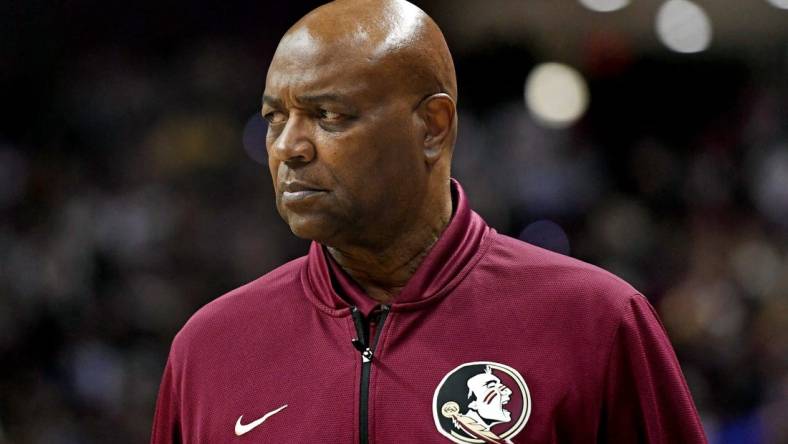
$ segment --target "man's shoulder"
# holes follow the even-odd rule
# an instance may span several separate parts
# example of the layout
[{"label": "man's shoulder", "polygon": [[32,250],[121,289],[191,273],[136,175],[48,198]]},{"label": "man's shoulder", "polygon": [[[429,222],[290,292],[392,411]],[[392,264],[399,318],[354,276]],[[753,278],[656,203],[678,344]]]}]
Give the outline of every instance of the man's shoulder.
[{"label": "man's shoulder", "polygon": [[592,264],[530,244],[514,238],[496,233],[490,249],[485,258],[485,264],[498,275],[522,284],[523,288],[550,295],[552,299],[565,298],[577,303],[585,301],[595,305],[602,304],[609,307],[616,306],[620,307],[633,297],[640,297],[639,291],[623,279],[610,272]]},{"label": "man's shoulder", "polygon": [[211,317],[228,312],[232,314],[236,308],[247,309],[249,304],[257,304],[268,305],[276,303],[278,299],[285,297],[301,289],[301,277],[300,272],[306,259],[305,255],[284,264],[250,282],[224,294],[205,305],[193,315],[192,320],[198,320],[202,317]]},{"label": "man's shoulder", "polygon": [[293,260],[244,285],[226,293],[206,304],[194,313],[177,334],[173,342],[173,349],[180,348],[199,340],[212,337],[228,329],[242,328],[242,326],[251,322],[260,325],[265,325],[266,319],[271,316],[277,316],[287,305],[303,302],[304,298],[299,297],[302,291],[301,270],[306,259],[305,256]]}]

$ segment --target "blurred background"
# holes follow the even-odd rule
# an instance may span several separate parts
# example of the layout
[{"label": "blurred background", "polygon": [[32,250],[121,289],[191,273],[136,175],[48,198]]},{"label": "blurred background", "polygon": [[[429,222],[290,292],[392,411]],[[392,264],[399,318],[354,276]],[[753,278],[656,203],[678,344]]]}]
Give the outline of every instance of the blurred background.
[{"label": "blurred background", "polygon": [[[156,394],[171,339],[197,307],[305,252],[308,244],[293,237],[275,213],[264,145],[265,124],[258,114],[265,73],[279,37],[295,21],[320,1],[190,2],[171,0],[127,2],[27,0],[0,3],[0,218],[0,443],[147,443]],[[443,27],[457,64],[460,88],[460,131],[454,169],[476,210],[498,231],[597,264],[629,280],[657,306],[672,340],[712,443],[788,443],[788,52],[788,0],[427,0],[418,3]]]}]

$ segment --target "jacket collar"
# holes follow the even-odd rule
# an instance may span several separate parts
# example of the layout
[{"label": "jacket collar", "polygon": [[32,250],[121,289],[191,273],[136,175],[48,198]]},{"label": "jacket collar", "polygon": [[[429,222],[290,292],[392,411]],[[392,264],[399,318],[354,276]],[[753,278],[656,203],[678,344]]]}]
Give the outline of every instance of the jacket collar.
[{"label": "jacket collar", "polygon": [[[489,244],[489,234],[491,230],[479,215],[470,209],[465,195],[458,181],[451,179],[451,189],[454,211],[452,219],[414,274],[391,305],[391,311],[401,311],[417,309],[427,305],[445,296],[460,282],[484,254]],[[358,285],[337,265],[331,263],[323,246],[316,242],[312,242],[307,258],[301,270],[302,283],[308,298],[322,311],[333,316],[344,316],[350,313],[350,304],[346,299],[350,300],[366,313],[378,303],[365,295]],[[345,294],[346,298],[340,297],[335,287]]]}]

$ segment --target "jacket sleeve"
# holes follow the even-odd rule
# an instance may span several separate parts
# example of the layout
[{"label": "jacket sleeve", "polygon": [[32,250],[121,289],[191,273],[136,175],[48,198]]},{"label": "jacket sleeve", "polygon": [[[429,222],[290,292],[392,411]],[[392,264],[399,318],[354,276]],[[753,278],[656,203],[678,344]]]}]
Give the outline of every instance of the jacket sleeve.
[{"label": "jacket sleeve", "polygon": [[601,419],[601,441],[609,443],[693,444],[707,442],[694,404],[677,360],[666,333],[653,308],[643,296],[638,294],[631,297],[624,308],[621,320],[613,340],[607,369],[603,415]]},{"label": "jacket sleeve", "polygon": [[172,362],[172,357],[170,356],[165,367],[159,390],[153,422],[151,440],[151,444],[182,444],[180,424],[180,418],[179,397]]}]

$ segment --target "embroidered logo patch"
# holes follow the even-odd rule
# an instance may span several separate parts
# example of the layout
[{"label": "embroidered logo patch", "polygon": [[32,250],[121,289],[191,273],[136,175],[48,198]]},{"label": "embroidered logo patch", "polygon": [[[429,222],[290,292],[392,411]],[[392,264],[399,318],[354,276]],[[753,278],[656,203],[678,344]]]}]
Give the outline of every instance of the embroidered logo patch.
[{"label": "embroidered logo patch", "polygon": [[510,439],[522,431],[530,415],[531,409],[530,393],[524,380],[517,370],[505,365],[493,362],[482,361],[462,364],[445,375],[435,391],[433,399],[433,416],[438,431],[453,442],[462,444],[469,443],[511,443]]}]

